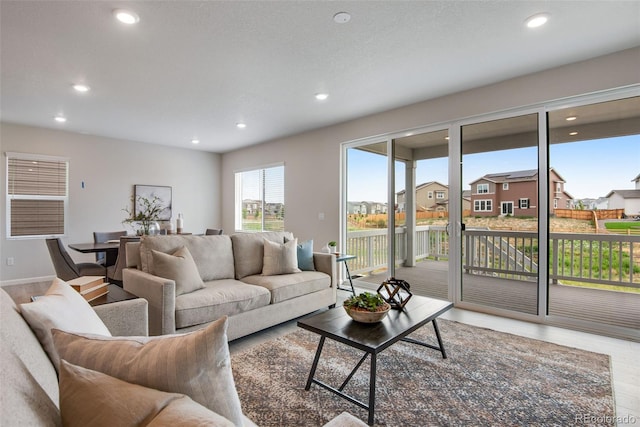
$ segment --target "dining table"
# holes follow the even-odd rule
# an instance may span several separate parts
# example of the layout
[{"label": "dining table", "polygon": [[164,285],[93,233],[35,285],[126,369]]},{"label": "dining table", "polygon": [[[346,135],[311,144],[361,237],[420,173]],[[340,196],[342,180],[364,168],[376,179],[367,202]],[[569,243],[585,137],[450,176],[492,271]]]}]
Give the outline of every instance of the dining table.
[{"label": "dining table", "polygon": [[69,248],[82,253],[94,253],[105,252],[105,266],[115,265],[118,254],[120,242],[119,240],[110,240],[110,241],[98,243],[93,242],[85,243],[72,243],[68,245]]}]

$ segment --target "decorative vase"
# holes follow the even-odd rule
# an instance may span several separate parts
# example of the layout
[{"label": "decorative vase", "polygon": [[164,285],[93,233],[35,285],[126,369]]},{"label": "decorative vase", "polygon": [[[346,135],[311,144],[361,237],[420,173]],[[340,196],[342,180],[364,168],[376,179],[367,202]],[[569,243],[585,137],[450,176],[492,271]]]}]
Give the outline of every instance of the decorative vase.
[{"label": "decorative vase", "polygon": [[148,231],[148,235],[159,235],[160,233],[160,227],[159,223],[155,221],[151,221],[149,224]]},{"label": "decorative vase", "polygon": [[385,303],[380,311],[369,311],[369,310],[356,307],[351,307],[343,306],[348,315],[356,322],[365,323],[376,323],[382,321],[386,317],[388,313],[391,308],[390,304]]},{"label": "decorative vase", "polygon": [[331,253],[331,251],[328,245],[326,245],[322,247],[321,250],[322,253]]}]

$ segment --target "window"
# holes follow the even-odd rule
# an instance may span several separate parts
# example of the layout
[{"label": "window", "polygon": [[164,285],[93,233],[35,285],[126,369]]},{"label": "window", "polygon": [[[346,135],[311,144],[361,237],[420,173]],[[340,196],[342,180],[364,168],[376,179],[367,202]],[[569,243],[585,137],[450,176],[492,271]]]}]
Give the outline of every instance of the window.
[{"label": "window", "polygon": [[489,192],[489,184],[485,183],[483,184],[477,184],[477,194],[485,194]]},{"label": "window", "polygon": [[436,191],[436,199],[445,199],[445,192],[443,191]]},{"label": "window", "polygon": [[519,208],[524,209],[528,209],[529,207],[529,199],[527,198],[523,198],[519,199]]},{"label": "window", "polygon": [[279,166],[269,167],[235,173],[236,208],[235,213],[235,228],[239,231],[280,231],[284,230],[285,207],[284,202],[284,164]]},{"label": "window", "polygon": [[428,194],[428,199],[433,199],[433,191],[429,191]]},{"label": "window", "polygon": [[556,209],[558,208],[558,199],[554,199],[553,202],[553,208]]},{"label": "window", "polygon": [[503,183],[502,188],[504,190],[508,190],[509,188],[509,183]]},{"label": "window", "polygon": [[474,203],[474,211],[477,212],[488,212],[492,211],[492,200],[488,199],[489,200],[475,200]]},{"label": "window", "polygon": [[7,187],[6,191],[7,233],[7,238],[14,238],[52,236],[65,235],[65,222],[68,203],[68,160],[63,158],[17,153],[6,153],[7,161]]},{"label": "window", "polygon": [[556,182],[556,193],[561,193],[562,191],[562,185],[559,181],[557,184]]}]

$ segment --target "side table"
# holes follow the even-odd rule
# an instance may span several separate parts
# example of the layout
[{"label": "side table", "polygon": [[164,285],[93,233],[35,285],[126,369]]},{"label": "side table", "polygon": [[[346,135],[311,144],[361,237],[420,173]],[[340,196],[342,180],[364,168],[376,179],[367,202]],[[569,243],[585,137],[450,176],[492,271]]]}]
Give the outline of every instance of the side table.
[{"label": "side table", "polygon": [[354,296],[356,295],[351,276],[348,266],[347,261],[358,258],[354,255],[344,254],[337,254],[336,262],[344,262],[345,267],[348,280],[350,285],[350,289],[338,286],[337,289],[348,291],[351,291]]},{"label": "side table", "polygon": [[119,286],[114,284],[108,284],[108,293],[97,298],[89,302],[90,306],[95,306],[128,300],[135,299],[139,297],[128,292]]}]

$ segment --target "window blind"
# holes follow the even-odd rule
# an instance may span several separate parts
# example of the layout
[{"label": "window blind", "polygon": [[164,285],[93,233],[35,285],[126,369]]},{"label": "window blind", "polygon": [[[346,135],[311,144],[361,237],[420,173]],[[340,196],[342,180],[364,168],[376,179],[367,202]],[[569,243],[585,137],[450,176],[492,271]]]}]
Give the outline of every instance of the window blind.
[{"label": "window blind", "polygon": [[29,155],[7,154],[7,177],[8,237],[41,236],[60,235],[64,234],[65,214],[68,192],[68,161],[64,159],[53,159]]},{"label": "window blind", "polygon": [[284,230],[284,165],[241,172],[236,172],[236,229],[243,231],[277,231]]}]

